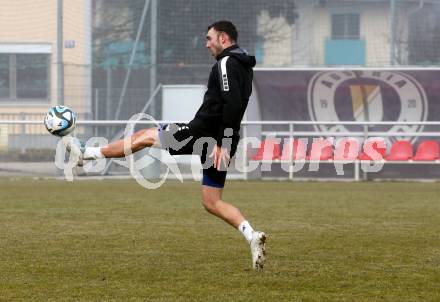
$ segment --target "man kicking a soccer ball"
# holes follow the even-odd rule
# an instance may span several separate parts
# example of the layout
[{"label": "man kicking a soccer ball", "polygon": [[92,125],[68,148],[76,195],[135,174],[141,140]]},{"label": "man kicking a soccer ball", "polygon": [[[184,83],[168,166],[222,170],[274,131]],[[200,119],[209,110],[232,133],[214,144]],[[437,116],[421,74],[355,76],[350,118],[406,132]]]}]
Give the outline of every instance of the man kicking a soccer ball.
[{"label": "man kicking a soccer ball", "polygon": [[166,149],[171,155],[190,154],[200,154],[203,167],[202,194],[203,205],[208,212],[222,219],[239,230],[250,244],[253,268],[258,269],[263,268],[265,260],[265,246],[266,236],[264,232],[255,231],[237,208],[221,199],[230,160],[235,154],[239,138],[240,124],[246,109],[252,90],[253,68],[256,62],[255,57],[249,55],[237,45],[238,34],[234,25],[228,21],[218,21],[208,27],[206,46],[212,55],[217,61],[212,68],[203,102],[194,119],[187,124],[168,124],[155,128],[140,130],[127,139],[115,141],[104,147],[81,147],[73,140],[65,140],[67,150],[80,161],[104,158],[116,158],[125,156],[124,146],[130,146],[131,152],[135,152],[147,147],[154,147]]}]

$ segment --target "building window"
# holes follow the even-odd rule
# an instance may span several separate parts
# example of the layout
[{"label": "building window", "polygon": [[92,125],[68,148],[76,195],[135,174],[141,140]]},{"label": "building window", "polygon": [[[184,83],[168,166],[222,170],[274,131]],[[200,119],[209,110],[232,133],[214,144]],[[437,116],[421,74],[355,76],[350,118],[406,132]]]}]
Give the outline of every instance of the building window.
[{"label": "building window", "polygon": [[332,25],[332,40],[360,40],[360,15],[356,13],[347,13],[345,14],[333,14],[331,19]]},{"label": "building window", "polygon": [[49,99],[49,82],[50,54],[4,54],[0,54],[0,101],[5,102],[47,102]]},{"label": "building window", "polygon": [[9,64],[9,56],[4,54],[0,54],[0,98],[8,98],[10,94],[10,89]]}]

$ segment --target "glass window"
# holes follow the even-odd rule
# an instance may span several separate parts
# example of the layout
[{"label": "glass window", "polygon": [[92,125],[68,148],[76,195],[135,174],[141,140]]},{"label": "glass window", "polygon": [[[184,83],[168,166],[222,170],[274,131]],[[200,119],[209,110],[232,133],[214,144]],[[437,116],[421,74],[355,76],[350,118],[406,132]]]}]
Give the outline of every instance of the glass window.
[{"label": "glass window", "polygon": [[17,99],[48,99],[48,59],[46,54],[18,54],[17,57],[17,80],[16,78]]},{"label": "glass window", "polygon": [[332,40],[350,39],[354,39],[356,40],[360,39],[360,15],[356,13],[350,13],[346,14],[332,14]]},{"label": "glass window", "polygon": [[10,97],[10,87],[9,68],[9,55],[7,54],[0,54],[0,98],[6,98]]}]

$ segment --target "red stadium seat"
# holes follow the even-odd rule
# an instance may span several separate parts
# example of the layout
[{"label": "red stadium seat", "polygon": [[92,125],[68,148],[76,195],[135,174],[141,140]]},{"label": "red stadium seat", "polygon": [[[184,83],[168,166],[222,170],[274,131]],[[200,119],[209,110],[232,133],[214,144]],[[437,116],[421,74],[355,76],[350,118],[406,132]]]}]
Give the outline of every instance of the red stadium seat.
[{"label": "red stadium seat", "polygon": [[411,143],[412,142],[402,140],[400,141],[395,141],[391,147],[390,153],[388,157],[386,157],[386,160],[391,161],[405,161],[410,159],[413,155],[413,147]]},{"label": "red stadium seat", "polygon": [[326,139],[318,139],[313,141],[310,152],[306,157],[307,160],[331,160],[333,156],[333,146],[332,142]]},{"label": "red stadium seat", "polygon": [[[358,157],[359,160],[380,160],[385,158],[386,154],[386,146],[384,140],[371,140],[366,142],[365,142],[363,147],[363,151]],[[379,158],[372,158],[370,152],[368,152],[368,148],[372,149],[377,153]]]},{"label": "red stadium seat", "polygon": [[306,158],[307,145],[306,143],[298,139],[289,139],[284,142],[283,149],[281,159],[287,161],[292,159],[295,160],[302,160]]},{"label": "red stadium seat", "polygon": [[258,161],[265,160],[275,160],[280,159],[281,152],[280,143],[279,144],[276,140],[272,140],[268,139],[270,140],[265,140],[261,142],[260,146],[256,153],[252,158],[252,160]]},{"label": "red stadium seat", "polygon": [[345,138],[340,141],[337,145],[335,152],[334,159],[337,160],[349,161],[353,161],[357,158],[359,151],[359,142],[357,139],[353,138]]},{"label": "red stadium seat", "polygon": [[422,142],[418,145],[417,150],[415,155],[412,159],[415,161],[433,161],[439,159],[440,155],[440,151],[439,150],[440,148],[438,142],[433,140],[427,140]]}]

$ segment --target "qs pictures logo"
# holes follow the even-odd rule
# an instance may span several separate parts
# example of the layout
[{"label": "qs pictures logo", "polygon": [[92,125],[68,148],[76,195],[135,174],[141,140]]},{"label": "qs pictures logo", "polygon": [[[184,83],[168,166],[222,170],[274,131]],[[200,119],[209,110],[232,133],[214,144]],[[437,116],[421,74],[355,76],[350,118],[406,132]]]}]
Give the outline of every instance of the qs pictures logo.
[{"label": "qs pictures logo", "polygon": [[[310,81],[308,89],[308,101],[310,117],[315,121],[374,121],[427,121],[427,99],[423,87],[411,76],[402,72],[392,71],[324,71],[316,74]],[[369,127],[370,131],[401,133],[403,134],[390,139],[406,139],[415,141],[416,137],[407,137],[403,133],[412,132],[421,132],[424,127],[420,125],[378,125]],[[363,126],[353,125],[316,125],[315,130],[322,132],[354,132],[363,130]]]}]

